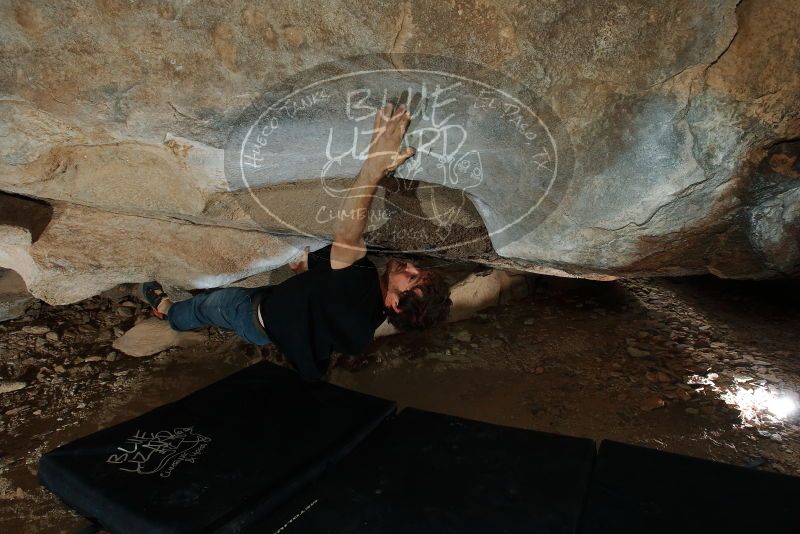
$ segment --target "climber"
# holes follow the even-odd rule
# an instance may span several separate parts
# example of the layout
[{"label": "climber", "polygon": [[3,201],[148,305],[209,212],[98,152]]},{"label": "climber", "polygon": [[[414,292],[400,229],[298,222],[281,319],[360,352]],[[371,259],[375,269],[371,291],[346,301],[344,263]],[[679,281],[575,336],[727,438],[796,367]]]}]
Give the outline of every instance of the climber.
[{"label": "climber", "polygon": [[450,309],[449,289],[439,273],[418,268],[412,262],[390,259],[382,275],[366,256],[364,234],[373,197],[382,178],[393,172],[416,153],[414,148],[399,149],[412,116],[402,103],[395,108],[391,103],[377,110],[367,158],[342,202],[340,212],[350,216],[338,218],[334,226],[333,244],[309,254],[307,247],[302,259],[289,264],[296,275],[277,285],[257,288],[227,288],[212,290],[179,302],[171,302],[157,281],[141,284],[142,295],[158,317],[167,319],[173,329],[182,331],[196,329],[213,325],[235,331],[242,338],[257,345],[275,344],[304,380],[320,380],[327,371],[332,351],[353,354],[362,353],[373,339],[375,330],[386,319],[400,330],[425,328],[443,320]]}]

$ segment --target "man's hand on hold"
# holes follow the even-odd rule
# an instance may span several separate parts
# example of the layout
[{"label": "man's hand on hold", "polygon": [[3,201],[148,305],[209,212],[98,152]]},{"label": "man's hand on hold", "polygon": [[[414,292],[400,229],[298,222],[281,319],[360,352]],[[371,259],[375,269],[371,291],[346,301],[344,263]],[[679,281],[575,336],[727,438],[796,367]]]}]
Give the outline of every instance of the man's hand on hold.
[{"label": "man's hand on hold", "polygon": [[340,218],[334,225],[334,240],[330,257],[331,269],[346,268],[366,255],[366,246],[363,235],[366,228],[369,211],[378,185],[382,178],[396,169],[415,154],[416,150],[411,146],[400,151],[401,143],[411,120],[411,115],[402,103],[395,108],[390,102],[382,109],[377,110],[367,158],[355,180],[347,192],[342,202],[340,213],[354,215]]},{"label": "man's hand on hold", "polygon": [[394,171],[415,154],[416,150],[413,146],[400,150],[401,143],[411,120],[411,116],[403,103],[394,108],[392,103],[388,103],[383,109],[377,110],[367,159],[362,167],[362,173],[371,178],[379,179]]}]

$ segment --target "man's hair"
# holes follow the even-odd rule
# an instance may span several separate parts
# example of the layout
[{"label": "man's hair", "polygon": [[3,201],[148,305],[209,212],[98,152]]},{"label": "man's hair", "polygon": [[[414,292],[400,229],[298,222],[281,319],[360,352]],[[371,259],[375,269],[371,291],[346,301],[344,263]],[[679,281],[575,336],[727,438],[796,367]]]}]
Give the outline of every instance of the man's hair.
[{"label": "man's hair", "polygon": [[[399,313],[390,309],[387,311],[389,323],[401,331],[418,330],[428,328],[445,320],[452,305],[452,301],[449,297],[449,287],[440,274],[433,271],[426,271],[421,284],[400,294],[398,301]],[[415,289],[421,290],[421,295],[417,293]]]}]

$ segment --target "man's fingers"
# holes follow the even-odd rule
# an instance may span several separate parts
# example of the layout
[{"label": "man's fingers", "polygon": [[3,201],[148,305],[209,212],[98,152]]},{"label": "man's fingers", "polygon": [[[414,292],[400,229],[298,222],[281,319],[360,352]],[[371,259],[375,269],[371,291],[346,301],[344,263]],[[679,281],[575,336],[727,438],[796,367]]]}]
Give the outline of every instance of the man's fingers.
[{"label": "man's fingers", "polygon": [[376,136],[380,128],[382,119],[381,117],[382,115],[382,110],[378,109],[375,113],[375,117],[373,127],[373,133],[372,138],[374,139]]},{"label": "man's fingers", "polygon": [[393,103],[389,101],[384,107],[382,111],[382,124],[386,123],[387,122],[391,119],[392,115],[393,107]]},{"label": "man's fingers", "polygon": [[397,109],[397,111],[392,119],[402,127],[405,128],[411,120],[411,116],[408,109],[405,105],[401,104]]},{"label": "man's fingers", "polygon": [[401,135],[404,136],[411,122],[412,118],[411,114],[407,108],[400,120],[401,122]]},{"label": "man's fingers", "polygon": [[399,103],[402,103],[406,105],[407,108],[409,101],[409,92],[406,88],[401,94],[398,100]]},{"label": "man's fingers", "polygon": [[404,135],[411,119],[410,115],[405,105],[401,104],[397,108],[396,113],[393,114],[386,126],[387,130],[395,132],[394,131],[400,130],[401,136]]},{"label": "man's fingers", "polygon": [[387,171],[394,171],[402,165],[403,163],[416,154],[416,149],[413,147],[408,147],[398,153],[395,159],[395,163]]},{"label": "man's fingers", "polygon": [[408,159],[412,157],[416,154],[416,148],[414,147],[406,147],[404,150],[399,153],[400,165]]},{"label": "man's fingers", "polygon": [[385,171],[386,174],[393,173],[409,159],[415,155],[416,151],[415,147],[408,147],[403,150],[397,153],[394,158],[393,164],[386,168]]},{"label": "man's fingers", "polygon": [[392,103],[388,103],[381,109],[377,110],[373,127],[373,138],[381,131],[386,127],[386,123],[390,120],[392,111]]},{"label": "man's fingers", "polygon": [[395,107],[394,103],[389,102],[381,109],[377,111],[373,127],[373,139],[382,131],[386,129],[393,129],[399,124],[404,133],[412,117],[411,116],[405,103],[400,103]]}]

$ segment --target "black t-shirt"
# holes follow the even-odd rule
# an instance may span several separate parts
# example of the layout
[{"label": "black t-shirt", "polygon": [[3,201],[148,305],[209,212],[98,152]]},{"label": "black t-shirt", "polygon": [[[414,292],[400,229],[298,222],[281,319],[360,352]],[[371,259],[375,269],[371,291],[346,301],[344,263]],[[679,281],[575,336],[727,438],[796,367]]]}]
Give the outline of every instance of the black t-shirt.
[{"label": "black t-shirt", "polygon": [[375,331],[385,317],[379,274],[373,262],[365,257],[343,269],[332,269],[330,263],[331,245],[309,254],[307,271],[292,277],[277,285],[265,287],[260,306],[261,316],[268,335],[305,380],[320,380],[329,366],[331,352],[362,353],[373,339]]}]

